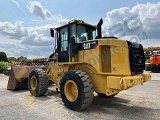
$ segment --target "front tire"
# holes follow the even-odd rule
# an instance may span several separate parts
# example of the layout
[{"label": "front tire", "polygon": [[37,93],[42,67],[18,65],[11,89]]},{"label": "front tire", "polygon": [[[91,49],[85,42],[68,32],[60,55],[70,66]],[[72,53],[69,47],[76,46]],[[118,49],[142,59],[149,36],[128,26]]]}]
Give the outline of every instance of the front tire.
[{"label": "front tire", "polygon": [[42,69],[35,69],[34,71],[33,69],[29,76],[29,80],[28,84],[29,90],[31,94],[32,95],[38,97],[43,95],[47,92],[48,88],[48,81],[47,76],[44,70]]},{"label": "front tire", "polygon": [[65,73],[61,79],[60,84],[60,91],[61,97],[63,102],[66,107],[72,110],[77,111],[84,109],[90,105],[93,99],[93,86],[91,82],[91,81],[86,73],[81,71],[69,71]]}]

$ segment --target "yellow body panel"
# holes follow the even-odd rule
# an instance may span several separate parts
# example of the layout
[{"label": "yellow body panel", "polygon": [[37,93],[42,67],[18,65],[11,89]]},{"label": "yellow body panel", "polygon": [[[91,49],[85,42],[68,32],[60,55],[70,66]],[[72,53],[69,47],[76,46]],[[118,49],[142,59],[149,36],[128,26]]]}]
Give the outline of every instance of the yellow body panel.
[{"label": "yellow body panel", "polygon": [[[108,73],[117,74],[126,75],[130,75],[129,60],[128,46],[126,42],[126,41],[111,39],[106,40],[104,39],[105,40],[100,40],[98,41],[98,45],[96,49],[87,50],[81,51],[78,52],[78,62],[84,62],[90,64],[96,69],[98,73],[103,72],[103,68],[102,61],[106,61],[107,64],[108,62],[110,66],[110,70],[106,70],[109,72]],[[108,46],[110,48],[105,50],[104,49],[104,53],[101,53],[100,49],[104,46]],[[110,53],[109,57],[108,55],[107,57],[107,53]],[[109,63],[108,59],[109,60],[110,58],[110,63]],[[106,68],[108,68],[107,66]]]},{"label": "yellow body panel", "polygon": [[75,58],[71,59],[75,62],[64,62],[66,63],[60,62],[62,63],[54,62],[50,62],[46,67],[46,72],[48,76],[48,79],[53,81],[56,85],[58,89],[60,87],[59,82],[60,84],[60,80],[64,73],[70,70],[81,70],[86,72],[91,80],[94,87],[95,92],[100,93],[106,94],[108,96],[115,94],[123,90],[125,90],[131,87],[136,85],[141,84],[151,79],[151,76],[147,74],[143,74],[131,76],[131,75],[128,46],[126,41],[114,39],[105,39],[101,40],[98,40],[98,44],[96,48],[95,49],[83,50],[79,51]]}]

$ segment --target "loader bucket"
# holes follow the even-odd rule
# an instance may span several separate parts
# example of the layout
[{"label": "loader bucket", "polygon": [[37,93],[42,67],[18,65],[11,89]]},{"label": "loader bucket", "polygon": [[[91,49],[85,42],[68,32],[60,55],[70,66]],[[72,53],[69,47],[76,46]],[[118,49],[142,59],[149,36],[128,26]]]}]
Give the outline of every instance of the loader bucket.
[{"label": "loader bucket", "polygon": [[40,66],[12,66],[11,69],[9,78],[7,88],[9,90],[17,90],[28,89],[28,81],[29,75],[31,71],[38,68],[43,68]]}]

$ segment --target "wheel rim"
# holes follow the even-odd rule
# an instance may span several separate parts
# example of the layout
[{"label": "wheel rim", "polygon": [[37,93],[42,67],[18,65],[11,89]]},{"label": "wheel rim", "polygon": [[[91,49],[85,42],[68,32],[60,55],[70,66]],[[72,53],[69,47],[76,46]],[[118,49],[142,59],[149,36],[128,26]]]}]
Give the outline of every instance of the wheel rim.
[{"label": "wheel rim", "polygon": [[78,95],[78,88],[75,82],[71,80],[68,80],[65,84],[64,91],[66,98],[71,102],[73,102],[77,99]]},{"label": "wheel rim", "polygon": [[31,89],[34,90],[37,88],[37,78],[34,76],[32,76],[30,81]]}]

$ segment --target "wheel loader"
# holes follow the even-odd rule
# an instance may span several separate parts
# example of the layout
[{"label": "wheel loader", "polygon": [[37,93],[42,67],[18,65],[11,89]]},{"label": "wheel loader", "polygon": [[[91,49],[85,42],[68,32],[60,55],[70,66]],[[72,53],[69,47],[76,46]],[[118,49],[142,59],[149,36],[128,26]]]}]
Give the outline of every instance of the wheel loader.
[{"label": "wheel loader", "polygon": [[146,54],[147,58],[149,53],[149,61],[147,62],[146,62],[145,66],[146,64],[146,70],[150,71],[154,73],[158,73],[160,70],[160,55],[158,51],[160,50],[160,46],[155,46],[157,47],[152,47],[144,48],[144,51],[147,52],[149,52]]},{"label": "wheel loader", "polygon": [[54,37],[55,43],[55,48],[53,54],[50,55],[45,68],[30,67],[20,66],[12,68],[10,78],[9,77],[8,89],[14,90],[19,89],[22,85],[24,89],[26,86],[21,83],[26,83],[29,90],[32,95],[38,97],[43,95],[47,92],[48,88],[49,82],[55,84],[57,90],[60,94],[63,102],[66,107],[70,109],[75,111],[79,111],[88,107],[92,102],[94,96],[93,92],[96,92],[99,96],[108,97],[112,97],[116,95],[120,92],[124,90],[128,89],[136,85],[141,84],[151,79],[151,76],[148,74],[143,74],[145,67],[145,61],[143,47],[140,43],[134,43],[114,37],[102,37],[101,27],[103,22],[101,18],[97,25],[92,25],[85,22],[81,20],[72,20],[68,22],[68,24],[55,28],[50,28],[51,37]]}]

